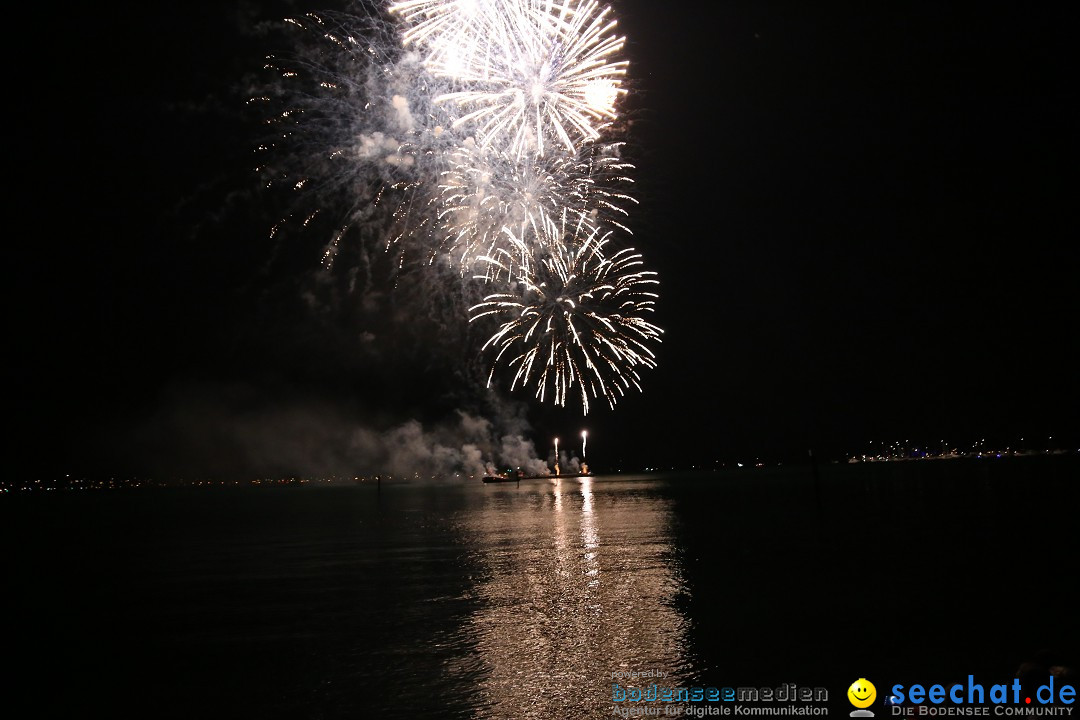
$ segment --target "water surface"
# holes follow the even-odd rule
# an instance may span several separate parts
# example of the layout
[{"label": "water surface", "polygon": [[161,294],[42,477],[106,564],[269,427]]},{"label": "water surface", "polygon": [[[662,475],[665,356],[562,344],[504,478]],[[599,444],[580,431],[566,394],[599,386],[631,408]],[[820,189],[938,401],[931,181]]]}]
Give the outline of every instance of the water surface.
[{"label": "water surface", "polygon": [[612,672],[653,671],[668,685],[826,686],[838,700],[854,678],[943,683],[973,673],[1005,682],[1025,658],[1046,648],[1074,652],[1078,633],[1065,614],[1080,603],[1075,585],[1077,459],[1060,457],[745,469],[738,472],[565,478],[498,485],[472,483],[82,492],[0,498],[9,555],[10,593],[33,640],[20,650],[40,707],[66,711],[105,707],[113,716],[311,718],[381,716],[489,718],[610,717]]}]

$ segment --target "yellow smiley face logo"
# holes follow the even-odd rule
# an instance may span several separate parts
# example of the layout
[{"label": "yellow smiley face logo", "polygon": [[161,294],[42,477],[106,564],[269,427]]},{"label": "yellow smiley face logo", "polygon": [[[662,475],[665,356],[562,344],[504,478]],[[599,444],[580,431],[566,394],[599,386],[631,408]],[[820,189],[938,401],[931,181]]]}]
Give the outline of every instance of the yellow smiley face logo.
[{"label": "yellow smiley face logo", "polygon": [[860,678],[851,685],[848,690],[848,698],[854,707],[862,709],[872,705],[876,697],[876,689],[874,685],[864,678]]}]

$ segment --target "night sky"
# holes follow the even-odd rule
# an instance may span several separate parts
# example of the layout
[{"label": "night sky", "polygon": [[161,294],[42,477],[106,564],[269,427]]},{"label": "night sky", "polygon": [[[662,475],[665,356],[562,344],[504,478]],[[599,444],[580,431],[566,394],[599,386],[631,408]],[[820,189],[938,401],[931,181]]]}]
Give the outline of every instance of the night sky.
[{"label": "night sky", "polygon": [[[1061,4],[844,3],[717,2],[691,6],[643,0],[615,1],[630,60],[627,155],[635,165],[634,243],[661,278],[659,367],[644,374],[644,391],[589,413],[540,407],[527,392],[498,411],[516,417],[543,457],[553,436],[572,437],[589,428],[589,452],[596,470],[804,458],[808,448],[829,459],[865,450],[872,439],[962,446],[982,438],[1002,445],[1075,446],[1079,433],[1075,192],[1076,125],[1071,12]],[[262,466],[251,447],[278,447],[305,433],[307,446],[339,442],[333,427],[355,426],[379,432],[415,418],[431,429],[459,410],[485,417],[492,400],[472,397],[459,372],[468,362],[426,319],[388,313],[375,325],[340,294],[312,301],[320,243],[295,237],[275,245],[267,236],[281,209],[255,191],[252,156],[259,125],[243,99],[266,51],[257,23],[334,5],[230,2],[156,7],[88,6],[27,23],[41,32],[18,75],[29,91],[10,100],[9,139],[20,168],[8,191],[14,338],[8,349],[16,466],[25,475],[68,473],[244,474],[290,470],[280,459]],[[297,474],[327,469],[298,453],[289,460]]]}]

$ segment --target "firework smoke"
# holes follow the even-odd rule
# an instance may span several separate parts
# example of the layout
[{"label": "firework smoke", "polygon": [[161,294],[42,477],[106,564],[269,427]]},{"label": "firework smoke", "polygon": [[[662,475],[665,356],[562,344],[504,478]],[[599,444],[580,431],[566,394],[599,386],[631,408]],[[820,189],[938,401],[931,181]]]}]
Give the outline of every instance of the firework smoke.
[{"label": "firework smoke", "polygon": [[279,393],[267,404],[265,390],[249,383],[215,384],[188,382],[168,388],[155,414],[132,433],[136,461],[153,472],[182,472],[190,476],[236,478],[298,476],[308,478],[352,477],[355,473],[382,474],[400,481],[441,481],[464,475],[478,478],[504,467],[520,468],[528,474],[546,474],[548,467],[525,437],[526,429],[513,415],[513,408],[478,415],[460,410],[434,423],[411,419],[386,426],[323,399],[295,392]]}]

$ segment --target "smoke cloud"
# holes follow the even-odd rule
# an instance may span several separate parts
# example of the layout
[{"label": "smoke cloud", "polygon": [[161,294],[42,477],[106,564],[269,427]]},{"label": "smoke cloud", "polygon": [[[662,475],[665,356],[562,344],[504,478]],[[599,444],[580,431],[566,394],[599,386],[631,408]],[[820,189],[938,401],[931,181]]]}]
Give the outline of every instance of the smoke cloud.
[{"label": "smoke cloud", "polygon": [[296,396],[268,402],[264,392],[243,384],[221,385],[188,385],[173,387],[152,419],[134,432],[134,444],[147,471],[227,479],[265,477],[346,478],[378,474],[416,481],[443,481],[480,476],[509,468],[522,470],[528,474],[543,474],[552,471],[526,436],[528,429],[519,412],[512,408],[491,419],[459,410],[441,422],[426,424],[414,418],[395,422],[358,419],[338,404],[316,398]]}]

